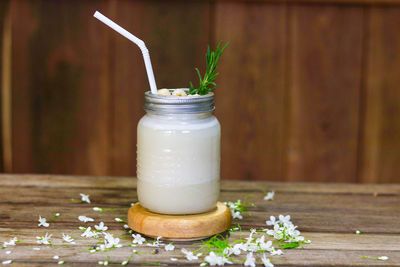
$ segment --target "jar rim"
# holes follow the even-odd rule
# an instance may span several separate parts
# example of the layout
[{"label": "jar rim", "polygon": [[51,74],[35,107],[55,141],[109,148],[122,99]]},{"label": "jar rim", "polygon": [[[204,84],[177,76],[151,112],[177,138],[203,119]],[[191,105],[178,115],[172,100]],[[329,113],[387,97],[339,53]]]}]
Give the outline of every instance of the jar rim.
[{"label": "jar rim", "polygon": [[[211,92],[206,95],[199,95],[177,96],[169,96],[152,94],[151,91],[145,91],[145,102],[144,109],[147,111],[153,111],[157,112],[173,114],[177,114],[198,113],[211,112],[215,110],[214,101],[214,93]],[[189,92],[189,88],[178,88],[183,90],[187,93]],[[176,89],[167,89],[171,92]]]}]

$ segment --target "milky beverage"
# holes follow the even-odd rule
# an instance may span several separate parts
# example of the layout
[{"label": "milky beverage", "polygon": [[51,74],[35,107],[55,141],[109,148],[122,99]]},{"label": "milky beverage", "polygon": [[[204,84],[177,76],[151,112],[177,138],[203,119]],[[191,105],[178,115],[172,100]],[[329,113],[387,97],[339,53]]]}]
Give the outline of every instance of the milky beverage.
[{"label": "milky beverage", "polygon": [[220,150],[220,125],[217,119],[212,115],[212,111],[202,112],[205,110],[191,110],[189,114],[181,110],[177,110],[168,115],[168,110],[160,111],[157,107],[152,110],[146,109],[147,113],[138,123],[137,156],[138,196],[141,205],[154,212],[168,214],[191,214],[204,212],[214,208],[219,196]]}]

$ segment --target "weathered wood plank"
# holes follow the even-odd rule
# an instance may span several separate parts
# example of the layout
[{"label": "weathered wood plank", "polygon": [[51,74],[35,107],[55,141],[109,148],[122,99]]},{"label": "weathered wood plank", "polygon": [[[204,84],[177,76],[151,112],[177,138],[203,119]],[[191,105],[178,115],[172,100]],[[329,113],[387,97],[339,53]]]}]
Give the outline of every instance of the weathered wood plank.
[{"label": "weathered wood plank", "polygon": [[[7,248],[12,253],[7,255],[1,249],[0,260],[13,259],[17,265],[52,265],[57,261],[51,258],[56,255],[70,264],[85,266],[93,264],[110,256],[110,263],[120,263],[132,255],[132,265],[158,263],[171,265],[192,266],[198,265],[199,261],[186,261],[179,248],[194,250],[198,248],[197,242],[175,243],[176,249],[170,253],[160,249],[157,254],[153,254],[154,248],[146,247],[135,247],[140,254],[132,254],[132,248],[128,246],[131,242],[122,225],[113,219],[117,217],[125,219],[131,201],[136,201],[135,179],[122,177],[112,180],[105,177],[78,177],[29,175],[23,176],[1,175],[0,196],[0,242],[6,241],[15,236],[22,241],[15,246]],[[400,265],[400,249],[397,245],[400,241],[400,223],[397,218],[400,211],[400,194],[388,194],[375,196],[361,193],[351,194],[351,189],[345,185],[336,185],[335,193],[318,193],[318,185],[311,191],[304,190],[306,183],[296,194],[291,191],[277,191],[274,201],[263,201],[264,192],[255,191],[249,200],[257,205],[249,209],[250,216],[245,214],[243,220],[235,220],[234,224],[239,223],[244,231],[231,233],[229,239],[232,241],[245,238],[250,233],[246,230],[253,228],[262,229],[266,228],[265,219],[271,215],[290,214],[293,222],[307,239],[311,239],[312,243],[307,245],[302,249],[285,250],[284,255],[270,258],[275,265],[290,265],[303,266],[316,265],[353,266]],[[79,225],[92,226],[100,221],[104,222],[115,237],[120,237],[124,247],[104,253],[88,253],[88,246],[98,243],[96,239],[87,239],[80,236]],[[243,191],[226,190],[224,185],[221,195],[221,200],[230,200],[243,199],[250,194],[246,187],[252,188],[249,183],[241,183]],[[54,222],[50,222],[50,228],[37,227],[38,214],[49,219],[56,211],[62,214]],[[53,247],[36,245],[36,236],[42,236],[46,233],[52,234]],[[91,195],[92,204],[82,204],[71,202],[70,197],[79,198],[78,193],[82,191]],[[61,246],[63,232],[75,237],[77,245]],[[264,183],[258,182],[253,185],[269,184],[281,187],[286,190],[295,190],[296,185],[276,183]],[[389,261],[377,261],[360,258],[363,256],[389,256]],[[95,222],[83,223],[76,219],[80,214],[95,218]],[[100,213],[92,210],[94,206],[114,208],[110,211]],[[242,255],[236,259],[234,266],[242,265],[246,256]],[[227,181],[227,185],[238,189],[238,183]],[[356,188],[368,188],[367,185],[352,185]],[[384,189],[389,186],[370,186],[371,191],[375,187]],[[171,257],[179,258],[177,262],[170,262]],[[35,251],[32,247],[41,247],[41,251]],[[359,230],[364,234],[356,235],[355,230]],[[114,181],[117,185],[112,185],[109,181]],[[309,188],[316,185],[308,183]]]},{"label": "weathered wood plank", "polygon": [[[286,6],[261,3],[227,2],[217,2],[215,9],[215,41],[231,42],[221,59],[219,70],[221,74],[217,81],[216,100],[216,114],[221,123],[222,130],[221,165],[221,176],[225,179],[242,179],[253,180],[262,178],[270,180],[282,180],[285,174],[284,168],[285,138],[285,106],[286,92],[285,87],[286,73],[285,69],[286,57]],[[241,166],[233,169],[232,166]]]},{"label": "weathered wood plank", "polygon": [[[197,81],[194,68],[198,66],[201,70],[205,64],[204,56],[207,46],[210,42],[210,2],[203,1],[115,1],[112,8],[113,19],[144,40],[150,52],[151,59],[158,88],[180,88],[189,86],[189,81]],[[145,113],[143,109],[145,91],[150,90],[141,52],[135,45],[113,32],[110,38],[112,50],[111,57],[112,93],[113,105],[110,111],[112,118],[112,133],[111,170],[112,175],[136,175],[136,127],[139,120]]]},{"label": "weathered wood plank", "polygon": [[353,7],[343,8],[335,6],[302,6],[297,5],[291,6],[290,47],[291,61],[290,76],[290,126],[288,169],[289,173],[288,180],[293,181],[321,181],[356,182],[358,140],[359,98],[362,64],[361,60],[362,50],[362,33],[363,11],[361,7]]},{"label": "weathered wood plank", "polygon": [[[318,194],[349,194],[386,195],[400,195],[400,184],[395,184],[386,185],[384,184],[340,184],[332,183],[328,184],[320,183],[288,183],[270,182],[256,181],[258,182],[222,180],[221,183],[222,191],[257,192],[265,190],[270,191],[282,192]],[[100,188],[128,190],[136,188],[136,178],[130,177],[83,176],[44,175],[12,175],[0,174],[1,186],[7,186],[54,188],[60,187],[67,188],[79,188],[86,190],[85,188]]]},{"label": "weathered wood plank", "polygon": [[13,35],[12,74],[13,93],[12,97],[13,165],[13,172],[104,174],[110,169],[108,160],[110,147],[108,112],[110,108],[110,86],[107,57],[109,48],[107,41],[109,30],[91,16],[96,9],[107,10],[106,1],[80,1],[72,5],[70,1],[34,1],[22,0],[12,2],[15,4],[12,28]]},{"label": "weathered wood plank", "polygon": [[361,175],[360,180],[363,182],[398,182],[400,170],[400,156],[399,152],[400,148],[400,92],[399,90],[400,78],[398,71],[400,67],[400,37],[397,30],[400,26],[400,8],[391,8],[371,7],[369,10],[368,32],[369,32],[367,43],[368,49],[366,53],[367,60],[366,71],[366,91],[365,96],[364,133],[362,142],[361,167]]}]

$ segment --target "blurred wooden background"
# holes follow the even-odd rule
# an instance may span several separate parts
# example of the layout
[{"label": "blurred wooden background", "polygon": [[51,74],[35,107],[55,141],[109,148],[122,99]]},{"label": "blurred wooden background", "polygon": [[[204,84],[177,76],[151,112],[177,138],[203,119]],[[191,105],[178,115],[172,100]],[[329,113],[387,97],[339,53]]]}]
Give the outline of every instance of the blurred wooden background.
[{"label": "blurred wooden background", "polygon": [[4,0],[0,2],[1,50],[1,171],[16,173],[43,173],[135,176],[136,167],[136,125],[143,113],[143,92],[149,89],[142,57],[138,48],[92,17],[95,10],[99,10],[145,41],[150,51],[158,88],[187,87],[190,80],[196,80],[194,67],[204,68],[205,47],[221,40],[232,42],[220,61],[216,106],[216,114],[222,125],[222,178],[227,179],[345,182],[400,182],[400,0],[212,1],[138,1]]}]

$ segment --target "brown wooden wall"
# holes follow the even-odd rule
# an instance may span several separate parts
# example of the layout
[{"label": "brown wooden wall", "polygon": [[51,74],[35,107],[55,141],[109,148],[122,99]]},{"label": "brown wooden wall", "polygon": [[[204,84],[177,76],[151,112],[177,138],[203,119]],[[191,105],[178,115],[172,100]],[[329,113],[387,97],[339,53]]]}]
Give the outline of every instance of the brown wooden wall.
[{"label": "brown wooden wall", "polygon": [[220,61],[216,106],[216,114],[222,125],[222,178],[229,179],[346,182],[400,182],[400,1],[391,0],[219,1],[132,1],[10,0],[0,2],[1,50],[1,168],[2,172],[108,175],[135,175],[136,125],[143,113],[143,92],[149,88],[140,50],[91,16],[97,9],[145,41],[149,49],[158,86],[170,88],[187,87],[189,80],[196,80],[194,66],[204,67],[205,47],[221,40],[232,42]]}]

